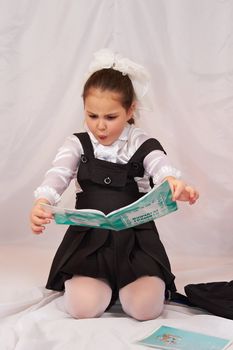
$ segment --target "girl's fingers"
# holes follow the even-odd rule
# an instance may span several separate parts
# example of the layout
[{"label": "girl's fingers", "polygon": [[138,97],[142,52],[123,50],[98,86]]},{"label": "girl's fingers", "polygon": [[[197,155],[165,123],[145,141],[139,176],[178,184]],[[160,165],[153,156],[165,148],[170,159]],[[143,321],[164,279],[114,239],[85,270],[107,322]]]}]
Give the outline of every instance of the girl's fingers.
[{"label": "girl's fingers", "polygon": [[44,210],[39,207],[40,208],[36,207],[32,209],[31,216],[31,221],[38,225],[41,224],[49,223],[52,218],[52,214],[44,211]]},{"label": "girl's fingers", "polygon": [[167,177],[172,193],[172,200],[174,201],[178,200],[183,201],[187,201],[191,204],[194,204],[199,197],[199,194],[197,190],[191,186],[187,185],[181,180],[176,179],[169,177]]},{"label": "girl's fingers", "polygon": [[35,225],[39,225],[48,224],[51,222],[50,219],[45,218],[45,219],[40,218],[36,216],[34,216],[32,217],[32,221]]},{"label": "girl's fingers", "polygon": [[53,217],[52,213],[45,211],[43,207],[41,206],[39,202],[35,204],[31,212],[30,218],[31,226],[31,230],[36,234],[41,234],[45,229],[45,225],[50,223]]},{"label": "girl's fingers", "polygon": [[45,226],[44,225],[48,224],[52,221],[48,218],[43,218],[37,217],[37,216],[32,214],[31,217],[31,227],[32,231],[36,234],[40,234],[41,233],[45,230]]},{"label": "girl's fingers", "polygon": [[193,195],[192,203],[190,204],[194,204],[199,197],[199,195],[198,191],[195,190],[194,197]]},{"label": "girl's fingers", "polygon": [[37,217],[44,218],[50,218],[50,219],[52,218],[52,214],[48,212],[47,212],[40,207],[36,207],[35,209],[34,207],[33,214],[37,216]]},{"label": "girl's fingers", "polygon": [[184,190],[185,188],[185,184],[182,182],[177,182],[174,187],[173,199],[174,201],[178,199],[179,199],[179,198]]},{"label": "girl's fingers", "polygon": [[190,186],[186,186],[185,190],[186,190],[189,195],[189,198],[188,199],[190,204],[194,204],[199,197],[199,193],[194,188]]},{"label": "girl's fingers", "polygon": [[33,233],[38,234],[40,234],[44,231],[45,227],[43,226],[39,226],[32,224],[31,223],[31,228],[33,232]]}]

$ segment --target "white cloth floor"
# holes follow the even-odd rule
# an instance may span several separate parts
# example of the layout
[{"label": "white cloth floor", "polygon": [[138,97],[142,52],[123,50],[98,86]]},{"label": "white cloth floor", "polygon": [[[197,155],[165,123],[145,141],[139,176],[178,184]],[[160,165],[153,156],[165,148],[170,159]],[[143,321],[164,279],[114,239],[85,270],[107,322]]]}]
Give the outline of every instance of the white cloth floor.
[{"label": "white cloth floor", "polygon": [[[0,303],[0,350],[57,350],[61,349],[72,350],[82,350],[103,349],[122,350],[147,348],[134,342],[140,338],[144,337],[161,325],[167,325],[184,329],[206,333],[210,335],[233,339],[233,321],[212,315],[204,310],[170,302],[166,304],[163,313],[158,319],[144,322],[134,320],[123,313],[119,304],[117,304],[100,318],[80,320],[73,319],[64,311],[63,302],[63,293],[50,291],[44,288],[49,267],[54,253],[53,249],[38,248],[25,245],[7,245],[2,247],[2,253],[0,257],[0,276],[1,280]],[[183,256],[172,258],[173,271],[176,275],[176,283],[179,292],[183,293],[183,286],[189,283],[195,283],[217,281],[228,281],[232,279],[233,258],[222,257],[199,257]],[[228,348],[233,349],[233,345]]]}]

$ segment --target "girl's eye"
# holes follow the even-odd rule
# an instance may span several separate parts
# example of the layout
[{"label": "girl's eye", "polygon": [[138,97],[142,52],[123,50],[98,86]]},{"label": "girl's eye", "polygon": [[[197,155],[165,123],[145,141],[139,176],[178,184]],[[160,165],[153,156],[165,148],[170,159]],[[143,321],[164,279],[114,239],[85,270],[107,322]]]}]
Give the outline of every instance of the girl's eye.
[{"label": "girl's eye", "polygon": [[113,120],[117,118],[117,116],[108,115],[106,116],[107,120]]},{"label": "girl's eye", "polygon": [[94,114],[90,114],[89,117],[93,119],[99,118],[98,117],[98,116]]}]

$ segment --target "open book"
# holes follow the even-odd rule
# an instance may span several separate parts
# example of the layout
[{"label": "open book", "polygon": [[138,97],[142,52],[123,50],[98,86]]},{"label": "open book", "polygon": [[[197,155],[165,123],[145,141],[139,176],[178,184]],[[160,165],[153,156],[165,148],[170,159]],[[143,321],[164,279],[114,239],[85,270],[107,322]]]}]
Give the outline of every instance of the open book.
[{"label": "open book", "polygon": [[126,206],[116,210],[106,215],[102,211],[91,209],[69,209],[43,204],[41,204],[46,210],[53,213],[56,224],[75,225],[93,227],[115,230],[117,231],[138,225],[153,220],[177,210],[177,205],[175,201],[172,201],[172,193],[168,182],[167,180],[154,188],[136,201]]},{"label": "open book", "polygon": [[150,335],[136,342],[145,346],[153,347],[157,349],[176,350],[222,350],[227,348],[233,342],[229,339],[226,339],[201,333],[194,332],[166,326],[161,326]]}]

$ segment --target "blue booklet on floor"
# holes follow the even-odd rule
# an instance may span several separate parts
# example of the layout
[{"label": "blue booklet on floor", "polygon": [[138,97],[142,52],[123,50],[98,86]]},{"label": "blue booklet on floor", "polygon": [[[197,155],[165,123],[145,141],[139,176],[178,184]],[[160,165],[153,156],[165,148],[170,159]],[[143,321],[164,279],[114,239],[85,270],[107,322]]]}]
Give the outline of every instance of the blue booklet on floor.
[{"label": "blue booklet on floor", "polygon": [[195,332],[180,329],[166,326],[162,326],[147,337],[137,341],[137,344],[153,347],[157,349],[164,349],[171,350],[169,349],[178,350],[221,350],[226,349],[232,342],[231,340],[217,337]]}]

